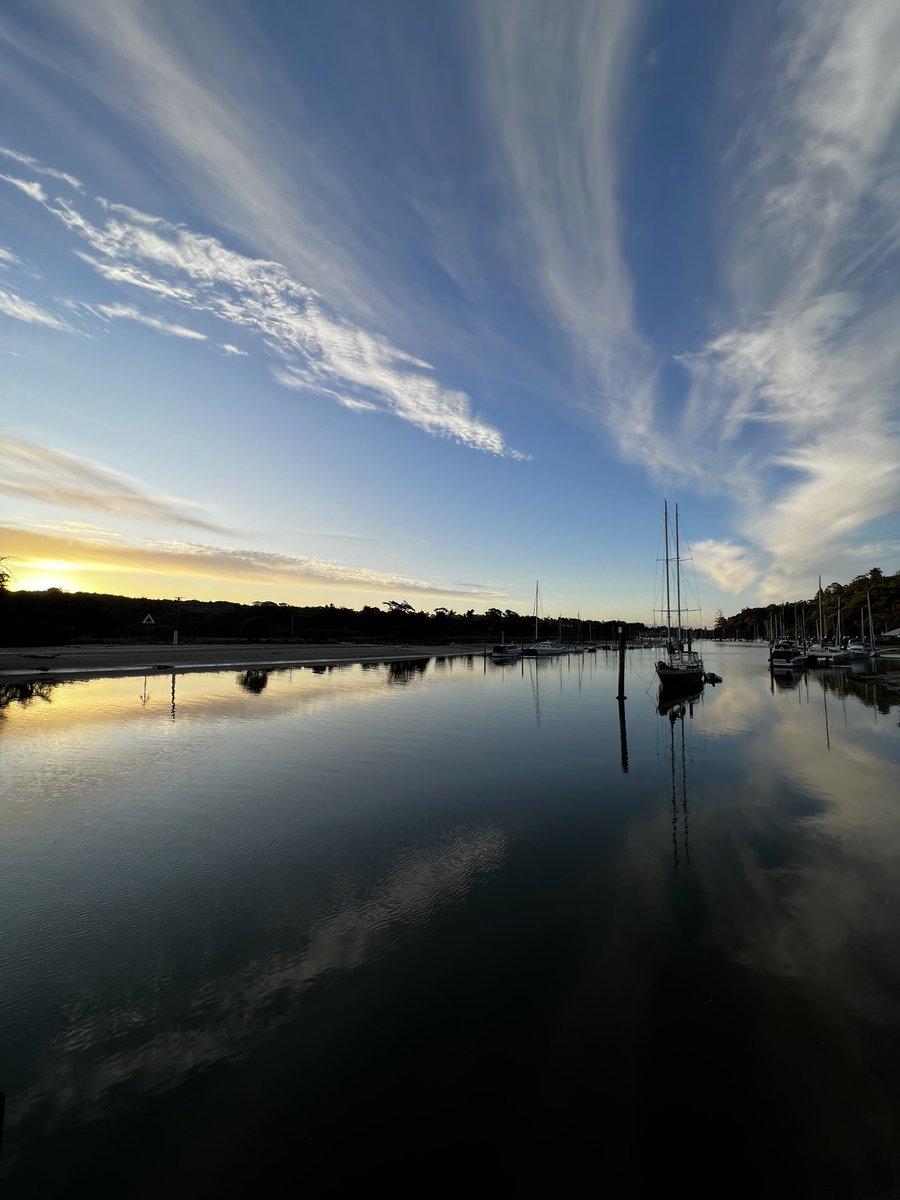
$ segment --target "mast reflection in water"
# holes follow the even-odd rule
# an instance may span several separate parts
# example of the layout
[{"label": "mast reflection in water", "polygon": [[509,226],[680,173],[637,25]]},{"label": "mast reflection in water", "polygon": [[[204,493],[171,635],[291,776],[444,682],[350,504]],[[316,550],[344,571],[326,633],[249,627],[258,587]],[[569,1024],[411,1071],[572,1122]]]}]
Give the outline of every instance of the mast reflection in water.
[{"label": "mast reflection in water", "polygon": [[679,811],[680,807],[682,849],[685,863],[690,866],[689,821],[686,744],[685,739],[685,718],[693,719],[695,705],[701,701],[702,689],[682,698],[671,698],[660,689],[657,707],[658,712],[668,720],[671,773],[670,782],[671,790],[673,865],[677,871],[679,864]]}]

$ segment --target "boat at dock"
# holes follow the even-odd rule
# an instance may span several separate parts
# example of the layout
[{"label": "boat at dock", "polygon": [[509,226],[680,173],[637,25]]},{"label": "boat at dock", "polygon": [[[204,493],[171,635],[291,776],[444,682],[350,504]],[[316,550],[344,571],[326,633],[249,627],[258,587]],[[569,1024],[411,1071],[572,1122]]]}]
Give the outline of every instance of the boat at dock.
[{"label": "boat at dock", "polygon": [[809,652],[797,644],[787,639],[778,639],[770,646],[769,663],[770,671],[788,671],[801,670],[809,665]]},{"label": "boat at dock", "polygon": [[516,643],[501,643],[493,646],[490,652],[490,656],[494,662],[507,662],[516,661],[523,655],[522,647]]},{"label": "boat at dock", "polygon": [[543,640],[525,648],[523,652],[525,656],[532,657],[543,657],[558,656],[567,653],[566,649],[555,642],[547,640]]}]

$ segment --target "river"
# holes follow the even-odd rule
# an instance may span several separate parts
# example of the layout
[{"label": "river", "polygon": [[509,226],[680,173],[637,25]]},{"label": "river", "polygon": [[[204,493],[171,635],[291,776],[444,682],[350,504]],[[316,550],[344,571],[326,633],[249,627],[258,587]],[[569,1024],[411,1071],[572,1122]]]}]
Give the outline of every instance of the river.
[{"label": "river", "polygon": [[204,1196],[274,1192],[383,1196],[530,1189],[640,1195],[675,1186],[717,1193],[881,1197],[900,1190],[900,696],[861,679],[860,668],[826,668],[772,681],[762,647],[705,645],[706,666],[724,679],[694,700],[660,712],[651,651],[628,652],[625,704],[618,705],[613,653],[496,665],[476,657],[397,663],[98,679],[4,689],[0,725],[0,1087],[7,1097],[0,1179],[8,1196]]}]

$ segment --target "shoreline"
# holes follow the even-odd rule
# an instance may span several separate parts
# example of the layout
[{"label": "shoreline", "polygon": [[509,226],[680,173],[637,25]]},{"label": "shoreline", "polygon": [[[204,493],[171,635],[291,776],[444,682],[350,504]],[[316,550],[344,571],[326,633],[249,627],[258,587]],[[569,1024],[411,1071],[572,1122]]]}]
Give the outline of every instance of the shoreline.
[{"label": "shoreline", "polygon": [[200,646],[152,644],[145,646],[81,645],[22,647],[0,647],[0,680],[19,681],[124,675],[142,675],[152,671],[173,673],[241,669],[274,669],[310,666],[328,666],[418,660],[434,657],[482,656],[484,643],[459,645],[338,644],[334,645],[254,645],[226,643]]}]

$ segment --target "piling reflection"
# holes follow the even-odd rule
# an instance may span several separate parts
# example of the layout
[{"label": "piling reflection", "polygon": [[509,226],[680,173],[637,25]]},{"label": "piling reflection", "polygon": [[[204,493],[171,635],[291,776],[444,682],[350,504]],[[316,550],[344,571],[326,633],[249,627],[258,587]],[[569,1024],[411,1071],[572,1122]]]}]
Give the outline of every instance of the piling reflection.
[{"label": "piling reflection", "polygon": [[620,737],[620,749],[621,767],[623,774],[627,774],[629,769],[628,762],[628,754],[627,733],[625,711],[625,699],[620,697],[617,701]]}]

